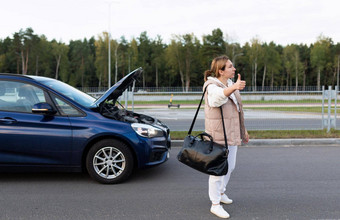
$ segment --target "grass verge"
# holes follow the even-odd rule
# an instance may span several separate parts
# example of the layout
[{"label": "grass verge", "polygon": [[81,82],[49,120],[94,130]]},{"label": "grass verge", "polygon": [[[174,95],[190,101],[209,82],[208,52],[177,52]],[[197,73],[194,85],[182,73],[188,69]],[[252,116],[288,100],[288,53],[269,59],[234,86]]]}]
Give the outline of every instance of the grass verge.
[{"label": "grass verge", "polygon": [[[258,130],[248,131],[251,140],[252,139],[278,139],[299,138],[340,138],[340,130],[337,130],[331,129],[329,133],[328,134],[326,130]],[[186,137],[187,133],[187,131],[171,131],[171,139],[174,140],[182,140]],[[196,135],[202,132],[203,131],[195,131],[191,134]]]},{"label": "grass verge", "polygon": [[[322,113],[322,108],[320,107],[307,107],[301,106],[303,107],[244,107],[244,109],[259,110],[264,110],[277,111],[294,112],[301,112],[318,113]],[[324,110],[324,113],[328,113],[328,109],[327,106]],[[334,108],[331,109],[331,114],[334,114]],[[340,109],[338,107],[337,110],[337,114],[340,113]]]}]

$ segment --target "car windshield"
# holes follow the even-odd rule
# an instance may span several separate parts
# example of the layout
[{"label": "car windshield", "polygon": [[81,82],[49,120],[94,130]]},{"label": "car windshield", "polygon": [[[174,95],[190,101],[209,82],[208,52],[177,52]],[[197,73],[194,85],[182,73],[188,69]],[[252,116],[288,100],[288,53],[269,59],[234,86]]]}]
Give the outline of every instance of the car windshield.
[{"label": "car windshield", "polygon": [[41,78],[36,78],[36,80],[49,87],[53,89],[70,98],[81,105],[85,107],[91,107],[91,105],[96,99],[93,97],[69,85],[60,81],[51,79]]}]

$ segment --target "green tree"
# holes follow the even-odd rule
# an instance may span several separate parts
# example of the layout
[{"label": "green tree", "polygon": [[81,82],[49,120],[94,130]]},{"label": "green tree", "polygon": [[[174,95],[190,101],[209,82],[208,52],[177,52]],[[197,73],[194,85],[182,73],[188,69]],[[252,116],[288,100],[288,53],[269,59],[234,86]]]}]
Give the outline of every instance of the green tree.
[{"label": "green tree", "polygon": [[[118,69],[117,69],[118,77],[119,79],[123,77],[128,73],[129,73],[128,67],[129,51],[129,43],[123,35],[120,39],[119,46],[117,52],[117,63]],[[118,70],[119,69],[119,72]]]},{"label": "green tree", "polygon": [[16,51],[12,50],[13,46],[13,41],[10,37],[6,37],[4,40],[0,40],[0,54],[1,58],[0,63],[0,72],[16,73],[17,72],[16,67],[16,57],[15,52]]},{"label": "green tree", "polygon": [[204,35],[202,38],[202,46],[201,50],[203,66],[210,66],[211,61],[216,57],[225,54],[226,46],[221,29],[218,28],[213,30],[211,35]]},{"label": "green tree", "polygon": [[[299,76],[303,67],[303,65],[300,60],[300,56],[299,51],[297,45],[291,44],[293,45],[289,45],[284,48],[284,66],[286,70],[287,74],[286,83],[287,89],[291,84],[291,80],[295,78],[295,84],[296,90],[295,88],[296,92],[298,88],[298,82]],[[292,74],[295,73],[295,75]]]},{"label": "green tree", "polygon": [[138,43],[134,37],[129,44],[128,55],[128,72],[130,72],[135,69],[139,67],[138,60],[139,55],[138,54]]},{"label": "green tree", "polygon": [[38,36],[34,34],[34,32],[32,28],[28,28],[24,31],[20,30],[19,33],[19,35],[21,42],[20,52],[22,65],[22,74],[25,75],[28,73],[28,69],[29,61],[30,54],[38,44],[40,39],[39,38]]},{"label": "green tree", "polygon": [[261,62],[263,59],[263,52],[260,40],[258,39],[260,38],[253,38],[251,41],[251,46],[248,51],[249,55],[248,53],[249,60],[252,65],[252,83],[253,91],[257,91],[257,72],[260,67],[262,67],[259,65],[263,64]]},{"label": "green tree", "polygon": [[118,50],[120,47],[120,45],[118,41],[113,39],[112,41],[111,39],[111,44],[113,48],[114,54],[113,53],[113,58],[115,62],[113,63],[115,63],[114,67],[115,73],[115,79],[114,77],[115,81],[114,80],[115,84],[118,80],[118,58],[119,60]]},{"label": "green tree", "polygon": [[[19,74],[20,74],[21,64],[22,64],[21,59],[22,44],[22,33],[18,32],[17,32],[13,34],[13,42],[11,46],[11,50],[15,56],[16,62],[16,73]],[[21,32],[23,31],[21,30],[20,30]]]},{"label": "green tree", "polygon": [[211,35],[204,35],[203,38],[203,44],[202,48],[204,55],[208,56],[209,57],[215,57],[224,54],[225,50],[225,42],[223,36],[223,31],[222,33],[221,29],[218,28],[213,30]]},{"label": "green tree", "polygon": [[334,58],[333,65],[334,72],[333,77],[333,81],[332,85],[334,86],[334,85],[338,86],[338,91],[340,90],[339,87],[339,81],[340,63],[340,43],[338,43],[331,48],[333,48],[332,53]]},{"label": "green tree", "polygon": [[96,51],[95,49],[96,58],[95,62],[96,72],[96,76],[98,79],[98,87],[100,87],[104,85],[108,85],[108,34],[107,32],[103,32],[102,34],[98,36],[98,40],[95,41],[95,45]]},{"label": "green tree", "polygon": [[152,54],[151,41],[147,35],[147,32],[142,32],[139,37],[138,39],[139,43],[138,48],[139,64],[143,67],[142,80],[142,84],[143,88],[146,87],[147,83],[151,81],[152,81],[152,61],[151,63],[152,58]]},{"label": "green tree", "polygon": [[310,77],[307,78],[307,74],[308,76],[311,72],[310,55],[310,47],[306,46],[308,45],[302,45],[302,43],[299,47],[299,50],[300,58],[302,65],[303,79],[302,88],[303,86],[303,91],[305,91],[306,84],[307,79],[309,80]]},{"label": "green tree", "polygon": [[237,58],[243,55],[244,55],[243,51],[239,43],[234,43],[230,44],[226,43],[226,54],[230,59],[235,67],[237,66]]},{"label": "green tree", "polygon": [[69,47],[63,43],[54,41],[51,42],[52,49],[52,53],[55,59],[56,64],[55,71],[55,79],[58,79],[59,77],[59,72],[61,64],[66,63],[63,65],[67,65],[68,62],[67,57],[68,59],[67,55],[69,50]]},{"label": "green tree", "polygon": [[265,44],[263,46],[263,50],[264,54],[263,58],[264,64],[264,68],[262,80],[262,90],[264,90],[265,83],[266,79],[266,73],[268,72],[270,75],[270,88],[273,89],[275,75],[279,74],[279,73],[281,69],[281,58],[276,46],[274,42],[270,42],[269,45]]},{"label": "green tree", "polygon": [[95,43],[94,37],[87,41],[86,37],[83,41],[79,40],[74,41],[70,41],[69,47],[70,47],[68,54],[70,62],[70,69],[71,73],[69,83],[74,86],[80,86],[82,87],[97,83],[95,82],[91,82],[91,77],[93,80],[95,65],[94,66],[95,55],[95,51],[94,47]]},{"label": "green tree", "polygon": [[249,52],[251,47],[249,43],[250,42],[246,42],[244,46],[242,47],[242,51],[243,55],[238,57],[235,67],[237,72],[241,74],[241,78],[247,82],[248,86],[251,86],[253,70],[253,66],[250,61],[250,52]]},{"label": "green tree", "polygon": [[[317,87],[319,91],[321,90],[320,85],[321,87],[321,72],[325,70],[328,64],[330,63],[331,55],[330,46],[331,48],[332,40],[329,38],[325,37],[322,35],[320,35],[317,40],[314,44],[312,49],[311,50],[311,63],[314,68],[316,68],[317,72]],[[328,74],[324,74],[322,75],[326,75]]]},{"label": "green tree", "polygon": [[247,42],[242,46],[238,43],[223,38],[223,32],[218,28],[213,30],[210,34],[203,36],[200,40],[192,34],[175,35],[168,44],[163,42],[161,36],[151,39],[147,36],[147,32],[142,32],[137,39],[133,38],[129,41],[123,36],[118,40],[111,38],[111,70],[108,69],[108,34],[104,32],[95,39],[73,40],[66,44],[54,40],[50,41],[43,35],[38,36],[31,28],[23,29],[4,39],[0,39],[0,71],[21,74],[33,74],[57,78],[74,86],[102,86],[108,84],[108,73],[114,71],[115,81],[138,67],[143,67],[142,81],[135,86],[181,86],[185,92],[194,86],[202,86],[203,71],[208,69],[213,58],[220,55],[225,54],[229,56],[237,70],[246,81],[251,81],[252,90],[256,91],[258,86],[264,87],[268,85],[272,88],[277,85],[286,86],[293,86],[297,89],[299,85],[305,86],[317,84],[319,90],[321,85],[332,85],[339,84],[340,54],[340,43],[334,45],[331,39],[320,35],[315,43],[310,45],[290,45],[283,47],[274,43],[262,43],[257,37]]},{"label": "green tree", "polygon": [[164,45],[160,36],[156,36],[158,37],[156,39],[152,41],[151,45],[152,49],[151,60],[152,58],[152,68],[154,69],[155,77],[155,87],[157,87],[158,89],[159,83],[159,74],[160,70],[163,71],[162,65],[163,67],[165,62],[164,59],[164,51],[165,45]]},{"label": "green tree", "polygon": [[183,46],[179,36],[174,36],[174,37],[171,41],[171,42],[166,51],[167,56],[167,60],[168,66],[173,70],[169,73],[174,76],[178,74],[180,76],[180,80],[183,92],[184,90],[185,92],[185,87],[184,70],[185,66],[184,59],[185,61],[183,50]]},{"label": "green tree", "polygon": [[196,56],[195,58],[195,54],[197,54],[198,50],[196,49],[197,47],[196,45],[198,40],[197,40],[193,34],[187,34],[182,36],[182,41],[183,41],[182,45],[184,46],[183,50],[185,59],[185,91],[188,92],[190,86],[191,78],[193,70],[192,63],[194,63]]},{"label": "green tree", "polygon": [[35,47],[34,53],[32,53],[32,60],[34,61],[34,65],[32,65],[32,67],[34,66],[34,70],[31,71],[36,73],[34,74],[36,75],[40,75],[50,77],[55,77],[55,73],[54,72],[55,68],[53,56],[52,51],[52,45],[43,34],[40,38],[39,42]]}]

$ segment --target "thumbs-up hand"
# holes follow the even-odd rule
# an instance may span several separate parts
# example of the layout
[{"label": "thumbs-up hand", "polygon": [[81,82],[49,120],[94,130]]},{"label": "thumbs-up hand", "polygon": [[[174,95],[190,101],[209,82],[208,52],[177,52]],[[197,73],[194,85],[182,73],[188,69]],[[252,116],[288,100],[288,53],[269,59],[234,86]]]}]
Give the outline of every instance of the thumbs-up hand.
[{"label": "thumbs-up hand", "polygon": [[238,78],[234,85],[237,91],[238,90],[242,90],[244,89],[246,85],[246,81],[241,80],[241,76],[242,75],[238,74]]}]

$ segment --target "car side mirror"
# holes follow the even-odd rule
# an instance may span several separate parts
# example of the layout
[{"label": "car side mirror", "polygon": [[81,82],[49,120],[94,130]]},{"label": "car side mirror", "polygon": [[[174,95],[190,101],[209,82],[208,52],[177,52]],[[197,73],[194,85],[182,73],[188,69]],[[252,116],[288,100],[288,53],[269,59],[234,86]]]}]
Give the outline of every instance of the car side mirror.
[{"label": "car side mirror", "polygon": [[53,115],[57,113],[57,111],[53,109],[53,107],[49,104],[45,102],[41,102],[41,103],[34,104],[32,110],[33,113],[49,115]]}]

